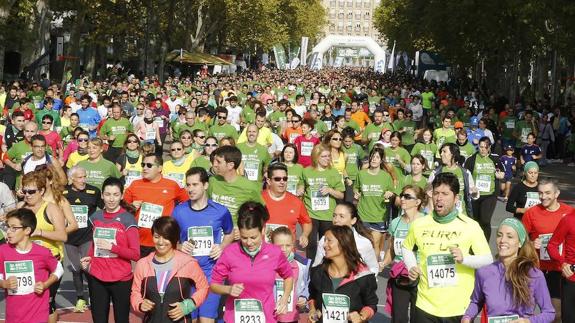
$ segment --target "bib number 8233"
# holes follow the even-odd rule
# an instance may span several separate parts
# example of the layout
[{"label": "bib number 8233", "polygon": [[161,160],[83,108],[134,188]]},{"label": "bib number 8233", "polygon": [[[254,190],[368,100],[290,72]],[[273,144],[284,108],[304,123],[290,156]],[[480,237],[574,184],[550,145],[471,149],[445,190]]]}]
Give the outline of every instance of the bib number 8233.
[{"label": "bib number 8233", "polygon": [[257,315],[241,315],[240,318],[240,322],[237,323],[265,323],[261,321],[261,316]]}]

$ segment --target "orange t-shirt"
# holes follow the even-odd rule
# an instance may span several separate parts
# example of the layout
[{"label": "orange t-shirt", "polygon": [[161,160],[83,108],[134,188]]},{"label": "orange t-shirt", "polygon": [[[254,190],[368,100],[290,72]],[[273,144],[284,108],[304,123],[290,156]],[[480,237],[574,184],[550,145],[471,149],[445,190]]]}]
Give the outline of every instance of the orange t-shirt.
[{"label": "orange t-shirt", "polygon": [[270,197],[268,190],[264,190],[262,193],[262,197],[271,219],[266,224],[273,224],[286,225],[292,232],[295,238],[296,234],[296,223],[301,223],[299,225],[311,223],[311,220],[305,207],[302,201],[288,191],[282,200],[278,201],[275,200]]},{"label": "orange t-shirt", "polygon": [[289,143],[293,143],[295,139],[296,138],[303,134],[301,127],[295,128],[295,129],[291,127],[289,128],[287,128],[284,132],[284,137]]},{"label": "orange t-shirt", "polygon": [[[135,201],[140,201],[156,205],[162,207],[162,211],[161,216],[171,216],[173,210],[176,205],[189,199],[188,195],[185,189],[181,188],[175,181],[168,179],[162,177],[159,182],[154,183],[145,179],[136,180],[124,191],[124,201],[131,204]],[[136,214],[136,221],[138,222],[140,241],[141,246],[151,247],[155,244],[153,244],[150,221],[150,217],[147,216],[140,221],[140,213],[143,207],[140,207]],[[147,224],[144,226],[141,224]]]},{"label": "orange t-shirt", "polygon": [[361,129],[365,128],[365,125],[371,122],[371,121],[368,115],[363,111],[361,110],[359,110],[354,113],[352,113],[351,118],[353,120],[359,125]]}]

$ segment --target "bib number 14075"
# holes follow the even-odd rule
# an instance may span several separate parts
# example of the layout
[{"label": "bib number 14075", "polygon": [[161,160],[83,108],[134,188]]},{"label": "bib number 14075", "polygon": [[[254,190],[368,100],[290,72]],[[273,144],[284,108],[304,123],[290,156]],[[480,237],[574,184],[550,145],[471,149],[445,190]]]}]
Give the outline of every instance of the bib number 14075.
[{"label": "bib number 14075", "polygon": [[455,261],[453,257],[449,254],[435,254],[427,257],[427,273],[428,285],[430,288],[439,287],[453,286],[457,284],[457,277],[455,269]]}]

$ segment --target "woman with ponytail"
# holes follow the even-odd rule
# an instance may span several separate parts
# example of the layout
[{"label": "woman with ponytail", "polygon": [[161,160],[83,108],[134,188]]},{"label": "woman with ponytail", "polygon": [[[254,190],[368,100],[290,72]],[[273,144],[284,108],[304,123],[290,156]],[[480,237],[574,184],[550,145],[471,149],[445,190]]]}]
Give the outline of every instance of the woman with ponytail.
[{"label": "woman with ponytail", "polygon": [[[471,297],[471,301],[462,319],[461,323],[467,323],[472,321],[482,308],[486,304],[486,313],[489,319],[497,317],[506,322],[524,323],[528,322],[535,323],[553,322],[555,315],[543,273],[538,268],[538,260],[537,253],[532,244],[522,223],[515,218],[507,218],[500,225],[497,232],[498,261],[477,270],[475,274],[475,286]],[[536,315],[536,308],[540,309]]]}]

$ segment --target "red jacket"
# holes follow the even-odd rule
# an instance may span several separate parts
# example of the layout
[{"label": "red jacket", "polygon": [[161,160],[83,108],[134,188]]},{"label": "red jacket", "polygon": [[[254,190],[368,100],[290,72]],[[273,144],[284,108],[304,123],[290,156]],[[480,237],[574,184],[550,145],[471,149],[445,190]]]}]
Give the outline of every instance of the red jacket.
[{"label": "red jacket", "polygon": [[[572,211],[571,213],[561,219],[550,240],[547,248],[550,258],[558,262],[561,266],[566,263],[571,265],[575,265],[575,211]],[[571,281],[575,282],[575,274],[567,278]],[[560,252],[560,245],[562,245],[562,252]]]}]

